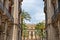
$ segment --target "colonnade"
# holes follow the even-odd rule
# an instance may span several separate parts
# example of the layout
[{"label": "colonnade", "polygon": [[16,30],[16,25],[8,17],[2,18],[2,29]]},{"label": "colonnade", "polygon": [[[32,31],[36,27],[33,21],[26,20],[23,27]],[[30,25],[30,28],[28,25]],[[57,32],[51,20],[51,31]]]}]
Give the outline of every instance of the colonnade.
[{"label": "colonnade", "polygon": [[26,40],[39,40],[40,39],[39,35],[36,34],[36,30],[33,29],[31,30],[28,29],[27,31],[28,33],[28,37],[24,37],[21,39]]}]

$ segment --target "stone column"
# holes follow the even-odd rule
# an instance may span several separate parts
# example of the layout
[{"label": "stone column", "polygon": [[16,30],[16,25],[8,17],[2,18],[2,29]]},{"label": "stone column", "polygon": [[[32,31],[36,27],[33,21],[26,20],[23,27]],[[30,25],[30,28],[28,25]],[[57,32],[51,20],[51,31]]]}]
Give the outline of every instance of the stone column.
[{"label": "stone column", "polygon": [[31,39],[31,31],[29,31],[29,39]]},{"label": "stone column", "polygon": [[4,40],[8,39],[7,38],[7,29],[8,25],[7,24],[7,20],[5,24],[4,36]]},{"label": "stone column", "polygon": [[14,15],[13,13],[14,21],[13,31],[13,35],[12,40],[18,40],[18,0],[14,0]]},{"label": "stone column", "polygon": [[33,39],[35,39],[35,32],[33,30]]},{"label": "stone column", "polygon": [[37,40],[36,33],[36,29],[35,32],[35,39]]},{"label": "stone column", "polygon": [[19,34],[19,40],[22,40],[21,31],[21,29],[19,30],[20,32],[19,31],[20,36]]}]

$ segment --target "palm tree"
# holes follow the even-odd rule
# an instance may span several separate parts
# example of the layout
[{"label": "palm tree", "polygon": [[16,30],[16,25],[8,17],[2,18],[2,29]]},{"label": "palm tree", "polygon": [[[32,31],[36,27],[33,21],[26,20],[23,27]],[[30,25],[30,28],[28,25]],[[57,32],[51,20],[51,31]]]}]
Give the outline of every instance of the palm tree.
[{"label": "palm tree", "polygon": [[43,22],[36,24],[35,29],[37,30],[36,33],[38,35],[41,37],[42,35],[42,40],[43,40],[44,34],[43,36],[43,31],[45,28],[45,26]]},{"label": "palm tree", "polygon": [[24,9],[21,14],[21,25],[22,29],[21,34],[23,31],[23,29],[24,31],[25,29],[24,34],[25,32],[27,28],[26,23],[25,25],[24,20],[26,20],[30,21],[31,18],[29,13],[24,11]]},{"label": "palm tree", "polygon": [[30,18],[30,14],[27,13],[29,12],[25,12],[24,9],[21,14],[21,24],[23,29],[23,24],[26,28],[25,22],[24,24],[24,20],[26,20],[30,21],[31,17]]}]

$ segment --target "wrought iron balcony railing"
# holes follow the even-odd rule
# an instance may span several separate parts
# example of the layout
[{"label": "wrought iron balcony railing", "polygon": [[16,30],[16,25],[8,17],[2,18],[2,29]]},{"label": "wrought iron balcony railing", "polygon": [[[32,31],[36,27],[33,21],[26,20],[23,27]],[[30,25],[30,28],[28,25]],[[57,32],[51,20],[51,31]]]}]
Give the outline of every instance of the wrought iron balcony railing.
[{"label": "wrought iron balcony railing", "polygon": [[12,22],[13,20],[13,16],[10,14],[8,9],[4,6],[3,7],[3,3],[1,1],[0,3],[0,8],[5,14],[9,19],[11,19]]}]

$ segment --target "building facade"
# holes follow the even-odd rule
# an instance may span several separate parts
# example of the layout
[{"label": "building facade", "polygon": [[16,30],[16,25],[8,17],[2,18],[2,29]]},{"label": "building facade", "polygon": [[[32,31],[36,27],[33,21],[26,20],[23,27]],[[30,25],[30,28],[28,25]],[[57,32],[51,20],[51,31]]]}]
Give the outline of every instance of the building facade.
[{"label": "building facade", "polygon": [[44,2],[44,8],[45,16],[46,20],[45,18],[46,24],[45,22],[46,26],[46,40],[60,40],[60,0],[43,0]]},{"label": "building facade", "polygon": [[[27,26],[27,30],[25,31],[27,36],[26,37],[24,36],[22,36],[22,40],[41,40],[40,36],[36,34],[36,31],[35,26],[37,25],[33,24],[26,24]],[[24,34],[24,33],[23,32],[23,34]],[[28,34],[29,35],[27,35],[27,34]]]},{"label": "building facade", "polygon": [[20,20],[21,8],[21,4],[23,3],[20,3],[24,0],[0,0],[0,40],[21,40],[21,33]]}]

